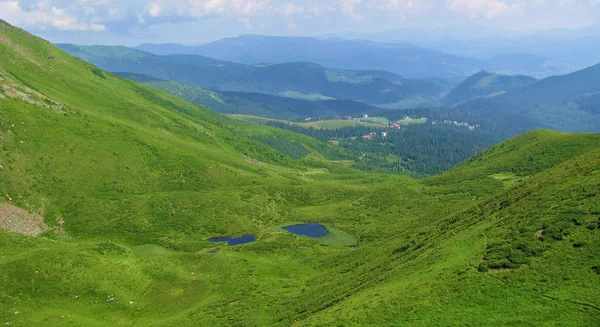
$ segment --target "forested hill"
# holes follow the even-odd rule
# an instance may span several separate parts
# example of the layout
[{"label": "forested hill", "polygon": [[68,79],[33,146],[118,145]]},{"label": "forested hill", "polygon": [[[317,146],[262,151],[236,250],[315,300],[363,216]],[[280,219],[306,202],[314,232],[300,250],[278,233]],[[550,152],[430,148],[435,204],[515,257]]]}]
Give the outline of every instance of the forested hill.
[{"label": "forested hill", "polygon": [[446,84],[430,80],[408,79],[392,73],[381,71],[357,71],[327,68],[313,63],[304,62],[258,65],[245,65],[223,61],[195,55],[179,55],[159,56],[123,47],[95,46],[84,46],[60,44],[59,47],[75,56],[109,71],[142,74],[218,91],[228,91],[262,93],[280,96],[310,100],[340,99],[357,101],[392,108],[400,108],[432,105],[448,89]]},{"label": "forested hill", "polygon": [[509,90],[521,88],[532,84],[537,80],[532,77],[526,76],[513,76],[501,75],[482,71],[471,76],[461,83],[445,96],[441,102],[445,106],[452,106],[466,102],[478,98],[489,98],[498,96],[504,94]]},{"label": "forested hill", "polygon": [[600,64],[568,75],[549,77],[523,87],[510,90],[501,95],[486,99],[477,99],[457,106],[462,110],[469,111],[493,112],[507,115],[518,114],[541,125],[564,131],[579,132],[589,132],[600,131],[600,105],[595,101],[600,93]]},{"label": "forested hill", "polygon": [[348,100],[304,100],[258,93],[221,91],[212,91],[186,84],[158,79],[150,76],[128,73],[116,73],[116,75],[156,87],[194,103],[202,105],[219,112],[229,114],[244,114],[284,120],[303,120],[307,118],[315,118],[353,116],[360,116],[378,110],[378,108],[359,102]]}]

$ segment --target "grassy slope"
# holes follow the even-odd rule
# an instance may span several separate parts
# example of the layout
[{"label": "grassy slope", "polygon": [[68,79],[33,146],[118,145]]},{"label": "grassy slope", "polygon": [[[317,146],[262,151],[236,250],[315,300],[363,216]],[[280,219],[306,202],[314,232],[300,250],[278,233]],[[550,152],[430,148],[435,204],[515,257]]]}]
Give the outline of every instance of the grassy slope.
[{"label": "grassy slope", "polygon": [[[16,325],[162,326],[233,325],[467,325],[592,325],[600,319],[598,294],[599,238],[600,153],[598,136],[533,132],[507,142],[443,176],[421,181],[399,176],[365,174],[309,158],[302,163],[246,137],[272,132],[262,126],[242,125],[155,90],[113,77],[62,53],[45,42],[0,23],[0,57],[3,77],[23,90],[25,84],[64,106],[59,113],[15,99],[0,99],[2,143],[0,179],[1,192],[9,194],[17,206],[42,213],[47,223],[57,230],[36,238],[0,231],[0,322]],[[324,222],[358,239],[359,248],[323,247],[318,243],[277,231],[272,227],[298,221]],[[259,242],[229,249],[203,240],[217,234],[238,235],[256,233]],[[491,176],[515,174],[523,181],[510,188]],[[268,165],[245,159],[240,150],[253,154],[252,158],[272,162]],[[537,153],[526,165],[517,165],[532,152]],[[534,235],[541,228],[548,231],[540,241]],[[59,233],[62,219],[66,234]]]},{"label": "grassy slope", "polygon": [[289,168],[273,166],[271,170],[249,162],[243,155],[252,159],[305,170],[304,166],[283,153],[246,137],[251,136],[286,138],[303,149],[305,155],[313,152],[301,140],[318,145],[314,140],[269,128],[243,125],[148,87],[135,84],[98,71],[101,77],[93,73],[94,67],[71,57],[44,41],[30,37],[23,32],[3,26],[3,77],[17,76],[12,79],[17,88],[28,86],[62,105],[61,110],[50,110],[29,104],[15,98],[3,99],[0,103],[2,110],[3,147],[0,159],[3,165],[2,193],[13,197],[19,206],[38,209],[46,202],[46,218],[52,221],[64,216],[72,216],[65,226],[68,231],[90,234],[130,231],[147,239],[160,219],[147,217],[166,213],[173,200],[170,191],[195,193],[221,190],[231,187],[241,188],[258,184],[297,184],[302,180],[298,176],[287,178]]},{"label": "grassy slope", "polygon": [[[555,325],[575,326],[596,324],[599,317],[598,270],[600,247],[599,227],[600,203],[598,197],[600,153],[597,149],[531,177],[526,183],[501,193],[448,219],[442,219],[423,236],[422,253],[409,262],[392,267],[389,279],[378,285],[360,292],[307,319],[297,325],[344,324],[367,324],[374,321],[392,325],[526,325],[530,326]],[[416,256],[414,249],[401,247],[399,257]],[[544,229],[544,235],[538,240],[535,234]],[[498,266],[497,270],[487,270],[492,263]]]}]

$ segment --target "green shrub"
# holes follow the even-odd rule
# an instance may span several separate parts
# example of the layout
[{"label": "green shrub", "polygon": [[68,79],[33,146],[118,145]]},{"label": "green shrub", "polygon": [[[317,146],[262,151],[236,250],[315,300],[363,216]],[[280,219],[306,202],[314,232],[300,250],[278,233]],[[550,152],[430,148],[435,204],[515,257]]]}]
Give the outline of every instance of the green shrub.
[{"label": "green shrub", "polygon": [[105,76],[103,71],[101,69],[94,67],[95,68],[91,68],[93,69],[91,70],[93,74],[103,79],[106,79],[106,76]]},{"label": "green shrub", "polygon": [[480,272],[488,272],[490,268],[489,267],[487,263],[483,262],[480,265],[479,263],[478,270]]}]

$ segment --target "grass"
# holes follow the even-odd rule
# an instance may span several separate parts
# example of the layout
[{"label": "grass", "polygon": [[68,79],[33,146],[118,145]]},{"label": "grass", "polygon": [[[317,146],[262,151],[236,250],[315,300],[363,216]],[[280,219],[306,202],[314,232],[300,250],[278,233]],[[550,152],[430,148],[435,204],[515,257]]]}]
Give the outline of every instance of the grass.
[{"label": "grass", "polygon": [[428,123],[426,118],[421,118],[419,119],[414,119],[406,120],[408,119],[398,120],[397,122],[398,124],[405,125],[411,125],[415,124],[416,125]]},{"label": "grass", "polygon": [[271,121],[284,122],[283,120],[279,120],[270,118],[263,117],[250,115],[240,114],[228,114],[227,116],[231,118],[249,123],[260,123],[267,122]]},{"label": "grass", "polygon": [[346,127],[351,127],[360,126],[380,128],[383,126],[379,123],[372,123],[359,121],[339,120],[322,120],[300,123],[291,122],[287,121],[268,118],[256,116],[239,114],[232,114],[226,116],[249,123],[254,123],[277,122],[293,124],[304,127],[310,127],[318,129],[336,129]]},{"label": "grass", "polygon": [[387,118],[383,117],[370,117],[366,118],[361,118],[361,121],[375,124],[382,125],[387,125],[389,124],[389,120]]},{"label": "grass", "polygon": [[495,179],[503,182],[505,188],[507,188],[507,189],[516,185],[519,183],[523,182],[523,179],[515,175],[515,174],[505,172],[503,173],[499,173],[491,175],[491,177]]},{"label": "grass", "polygon": [[[0,230],[0,323],[9,325],[162,326],[209,326],[466,325],[595,325],[599,319],[600,213],[599,193],[600,136],[592,134],[567,134],[548,131],[533,131],[498,145],[443,175],[421,180],[396,175],[364,173],[327,160],[316,140],[230,119],[147,86],[138,85],[102,71],[103,79],[92,66],[70,57],[47,42],[0,22],[1,74],[19,77],[11,82],[22,89],[26,87],[61,105],[60,109],[29,103],[18,96],[0,100],[0,192],[12,198],[3,202],[42,215],[50,230],[35,238]],[[343,246],[323,246],[318,242],[278,231],[276,227],[299,221],[323,221],[332,233],[329,245],[361,244],[356,250]],[[257,242],[227,248],[205,240],[213,235],[257,235]],[[278,141],[271,146],[255,141],[260,137]],[[310,153],[299,159],[293,159],[303,149]]]},{"label": "grass", "polygon": [[337,129],[345,127],[350,127],[361,126],[368,127],[381,128],[381,125],[376,123],[362,122],[351,121],[345,120],[324,120],[318,121],[305,123],[301,123],[298,125],[305,127],[311,127],[319,129]]}]

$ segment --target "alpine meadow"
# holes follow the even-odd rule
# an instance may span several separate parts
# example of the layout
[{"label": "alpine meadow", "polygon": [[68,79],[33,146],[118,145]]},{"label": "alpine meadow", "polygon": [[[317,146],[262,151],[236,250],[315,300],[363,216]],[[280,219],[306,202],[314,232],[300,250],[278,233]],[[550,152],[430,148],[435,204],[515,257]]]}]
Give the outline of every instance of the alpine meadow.
[{"label": "alpine meadow", "polygon": [[491,58],[440,50],[443,44],[410,46],[388,41],[246,36],[193,47],[149,43],[134,47],[98,46],[52,43],[0,19],[0,326],[598,326],[600,322],[600,133],[600,72],[600,66],[574,67],[575,63],[552,56],[529,77],[513,56],[504,72]]}]

